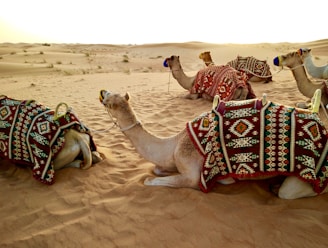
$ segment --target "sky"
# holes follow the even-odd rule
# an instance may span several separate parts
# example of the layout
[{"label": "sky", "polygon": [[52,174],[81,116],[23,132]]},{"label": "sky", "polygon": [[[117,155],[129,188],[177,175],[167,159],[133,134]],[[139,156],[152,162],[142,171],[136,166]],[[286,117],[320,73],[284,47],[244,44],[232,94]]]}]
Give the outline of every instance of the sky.
[{"label": "sky", "polygon": [[328,38],[327,19],[327,0],[305,0],[301,1],[283,0],[177,0],[83,0],[7,0],[1,2],[0,21],[0,43],[6,42],[17,43],[21,42],[32,43],[70,43],[93,44],[142,44],[196,41],[214,43],[231,43],[248,44],[252,43],[303,42],[318,40]]}]

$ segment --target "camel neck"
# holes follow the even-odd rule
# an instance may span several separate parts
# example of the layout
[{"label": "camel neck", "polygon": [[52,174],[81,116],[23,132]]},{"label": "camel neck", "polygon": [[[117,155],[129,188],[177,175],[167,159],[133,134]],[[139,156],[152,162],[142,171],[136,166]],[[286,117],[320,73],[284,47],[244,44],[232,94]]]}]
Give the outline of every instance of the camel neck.
[{"label": "camel neck", "polygon": [[312,82],[307,76],[304,66],[300,65],[297,65],[292,68],[291,69],[294,77],[296,81],[298,87],[301,93],[305,96],[309,98],[312,98],[314,93],[316,89],[321,88],[322,86],[318,84],[318,85],[312,83]]},{"label": "camel neck", "polygon": [[175,68],[177,69],[172,68],[171,71],[173,76],[177,81],[184,89],[189,90],[193,87],[195,79],[196,76],[194,76],[190,77],[186,75],[181,67],[179,68]]}]

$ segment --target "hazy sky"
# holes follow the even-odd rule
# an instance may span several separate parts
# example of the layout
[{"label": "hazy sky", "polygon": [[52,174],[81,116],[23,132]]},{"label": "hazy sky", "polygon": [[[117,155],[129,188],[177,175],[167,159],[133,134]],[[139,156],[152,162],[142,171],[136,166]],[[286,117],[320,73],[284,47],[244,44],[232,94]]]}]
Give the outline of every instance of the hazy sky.
[{"label": "hazy sky", "polygon": [[7,0],[1,2],[0,21],[0,42],[38,42],[61,43],[92,43],[115,44],[136,44],[195,41],[218,43],[250,43],[273,42],[304,42],[328,38],[327,19],[328,14],[327,5],[327,0],[296,1],[288,0],[191,0],[165,0],[161,1],[151,0],[58,0],[52,1],[42,0]]}]

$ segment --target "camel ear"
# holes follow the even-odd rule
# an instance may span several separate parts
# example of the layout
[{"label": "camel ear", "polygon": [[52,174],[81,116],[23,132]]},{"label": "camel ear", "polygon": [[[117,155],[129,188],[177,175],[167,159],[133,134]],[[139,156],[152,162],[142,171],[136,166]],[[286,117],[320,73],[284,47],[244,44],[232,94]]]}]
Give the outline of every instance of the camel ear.
[{"label": "camel ear", "polygon": [[130,99],[130,95],[127,91],[125,95],[126,96],[124,96],[127,101]]}]

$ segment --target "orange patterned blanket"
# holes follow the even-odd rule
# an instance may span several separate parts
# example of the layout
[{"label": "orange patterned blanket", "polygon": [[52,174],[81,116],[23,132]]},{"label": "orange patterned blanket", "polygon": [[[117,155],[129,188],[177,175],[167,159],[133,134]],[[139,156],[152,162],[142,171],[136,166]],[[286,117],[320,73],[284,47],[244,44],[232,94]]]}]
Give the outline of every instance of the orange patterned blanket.
[{"label": "orange patterned blanket", "polygon": [[195,82],[190,92],[192,94],[206,94],[211,97],[214,98],[215,95],[219,95],[221,100],[226,101],[232,100],[233,95],[236,89],[241,88],[248,88],[249,92],[246,99],[252,99],[256,97],[254,92],[250,85],[247,81],[247,77],[245,73],[236,70],[228,65],[214,66],[211,65],[199,71],[196,76]]}]

